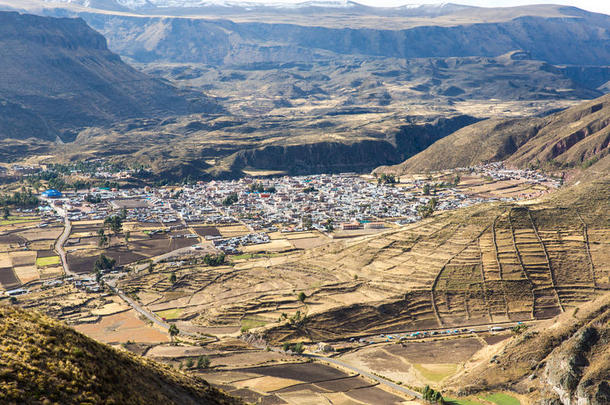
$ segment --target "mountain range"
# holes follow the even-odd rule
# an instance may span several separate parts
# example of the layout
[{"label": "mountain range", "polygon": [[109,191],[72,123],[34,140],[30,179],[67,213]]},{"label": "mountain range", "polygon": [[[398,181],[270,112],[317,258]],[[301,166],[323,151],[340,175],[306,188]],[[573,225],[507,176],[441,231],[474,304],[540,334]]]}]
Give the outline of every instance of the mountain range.
[{"label": "mountain range", "polygon": [[[380,165],[396,165],[454,131],[480,120],[540,116],[602,95],[610,89],[610,17],[569,7],[547,5],[492,9],[452,5],[373,9],[350,2],[313,2],[289,7],[273,5],[255,6],[224,2],[99,1],[45,2],[31,0],[18,4],[0,0],[0,7],[38,14],[45,17],[3,12],[2,60],[0,86],[3,114],[0,123],[0,156],[10,157],[20,153],[48,153],[62,160],[105,156],[124,161],[144,160],[157,177],[170,177],[186,173],[199,178],[240,177],[248,169],[301,173],[331,171],[369,171]],[[452,126],[436,127],[444,119],[452,121]],[[23,139],[35,139],[27,149]]]},{"label": "mountain range", "polygon": [[67,18],[54,19],[12,12],[0,12],[0,19],[0,98],[0,132],[3,138],[23,139],[31,137],[49,141],[69,142],[73,140],[79,129],[95,125],[103,125],[133,117],[153,117],[221,110],[201,93],[194,94],[177,88],[166,82],[146,75],[124,63],[119,56],[108,50],[105,38],[93,30],[81,19]]}]

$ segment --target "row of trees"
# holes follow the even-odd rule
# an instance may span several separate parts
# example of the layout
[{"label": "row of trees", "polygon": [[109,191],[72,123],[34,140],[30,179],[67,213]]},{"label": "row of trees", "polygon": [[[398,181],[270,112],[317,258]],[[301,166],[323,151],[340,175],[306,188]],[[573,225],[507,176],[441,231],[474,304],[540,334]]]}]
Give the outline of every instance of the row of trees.
[{"label": "row of trees", "polygon": [[226,257],[224,253],[219,253],[221,254],[215,255],[206,254],[203,259],[204,263],[209,266],[219,266],[225,264],[226,260]]},{"label": "row of trees", "polygon": [[32,191],[23,187],[21,191],[17,191],[12,194],[8,194],[0,196],[0,205],[5,206],[13,206],[21,208],[28,208],[36,206],[39,204],[38,198],[32,194]]},{"label": "row of trees", "polygon": [[262,183],[258,182],[259,183],[253,183],[248,186],[248,190],[252,192],[257,192],[262,193],[264,192],[269,193],[273,193],[277,192],[275,186],[265,187]]}]

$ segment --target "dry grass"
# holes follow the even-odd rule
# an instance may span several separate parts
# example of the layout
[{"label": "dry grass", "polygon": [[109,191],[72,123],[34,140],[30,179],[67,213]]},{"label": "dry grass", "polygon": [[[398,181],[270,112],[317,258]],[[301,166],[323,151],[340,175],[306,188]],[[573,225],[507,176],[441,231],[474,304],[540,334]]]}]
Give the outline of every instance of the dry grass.
[{"label": "dry grass", "polygon": [[0,403],[36,403],[55,402],[65,404],[100,403],[133,404],[167,403],[172,404],[194,404],[198,403],[229,404],[238,402],[211,387],[203,380],[175,372],[164,366],[113,349],[90,339],[36,312],[26,311],[7,306],[0,306]]}]

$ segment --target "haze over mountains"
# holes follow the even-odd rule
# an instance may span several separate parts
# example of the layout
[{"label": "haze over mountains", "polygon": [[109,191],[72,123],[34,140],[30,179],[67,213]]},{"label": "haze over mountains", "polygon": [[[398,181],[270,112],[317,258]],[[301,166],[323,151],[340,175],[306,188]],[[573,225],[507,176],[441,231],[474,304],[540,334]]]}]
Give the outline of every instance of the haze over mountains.
[{"label": "haze over mountains", "polygon": [[[34,137],[43,141],[38,150],[60,155],[62,159],[108,155],[127,161],[142,160],[160,177],[186,173],[201,178],[242,176],[245,169],[285,171],[291,173],[356,170],[364,171],[401,162],[451,132],[480,119],[545,114],[602,95],[610,89],[610,17],[569,7],[547,5],[492,9],[453,5],[389,8],[369,7],[350,2],[311,2],[298,5],[255,5],[225,2],[120,1],[14,2],[0,0],[1,7],[61,18],[31,29],[52,38],[58,29],[66,41],[37,51],[41,45],[30,37],[20,38],[21,43],[4,41],[5,52],[13,56],[3,59],[3,70],[12,72],[1,80],[5,108],[32,119],[4,119],[2,138],[17,140]],[[35,24],[35,18],[6,13],[6,30],[13,24]],[[25,150],[22,142],[4,142],[3,154]],[[84,23],[62,17],[79,17],[105,37],[111,54],[100,35],[85,32]],[[450,118],[452,126],[436,127],[439,118]],[[58,137],[66,144],[55,151],[54,140]]]}]

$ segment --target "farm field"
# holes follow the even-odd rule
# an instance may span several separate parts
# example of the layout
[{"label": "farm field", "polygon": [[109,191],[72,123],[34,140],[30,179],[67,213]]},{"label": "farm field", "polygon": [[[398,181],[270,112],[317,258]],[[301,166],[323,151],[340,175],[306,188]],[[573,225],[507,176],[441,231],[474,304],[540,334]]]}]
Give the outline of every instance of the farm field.
[{"label": "farm field", "polygon": [[63,225],[59,223],[46,223],[45,227],[40,228],[44,221],[40,217],[27,214],[12,213],[8,219],[0,222],[0,290],[10,290],[55,277],[59,274],[56,268],[60,263],[59,258],[53,250],[55,239],[62,233]]},{"label": "farm field", "polygon": [[[119,234],[113,234],[106,229],[108,240],[106,246],[100,247],[97,233],[103,226],[102,221],[79,221],[72,224],[72,231],[66,247],[68,261],[71,271],[80,274],[85,274],[93,272],[93,266],[99,255],[103,254],[116,260],[116,264],[120,266],[130,265],[136,262],[145,261],[170,252],[199,243],[199,239],[186,228],[174,226],[171,231],[166,227],[127,221],[123,226],[123,232]],[[129,232],[129,238],[126,240],[126,232]]]},{"label": "farm field", "polygon": [[370,401],[381,401],[385,404],[401,404],[410,398],[382,389],[379,385],[363,378],[353,373],[347,373],[326,365],[315,363],[293,363],[244,368],[238,368],[227,371],[203,371],[202,376],[211,382],[223,388],[230,393],[241,396],[250,402],[269,403],[304,404],[309,403],[370,403]]}]

